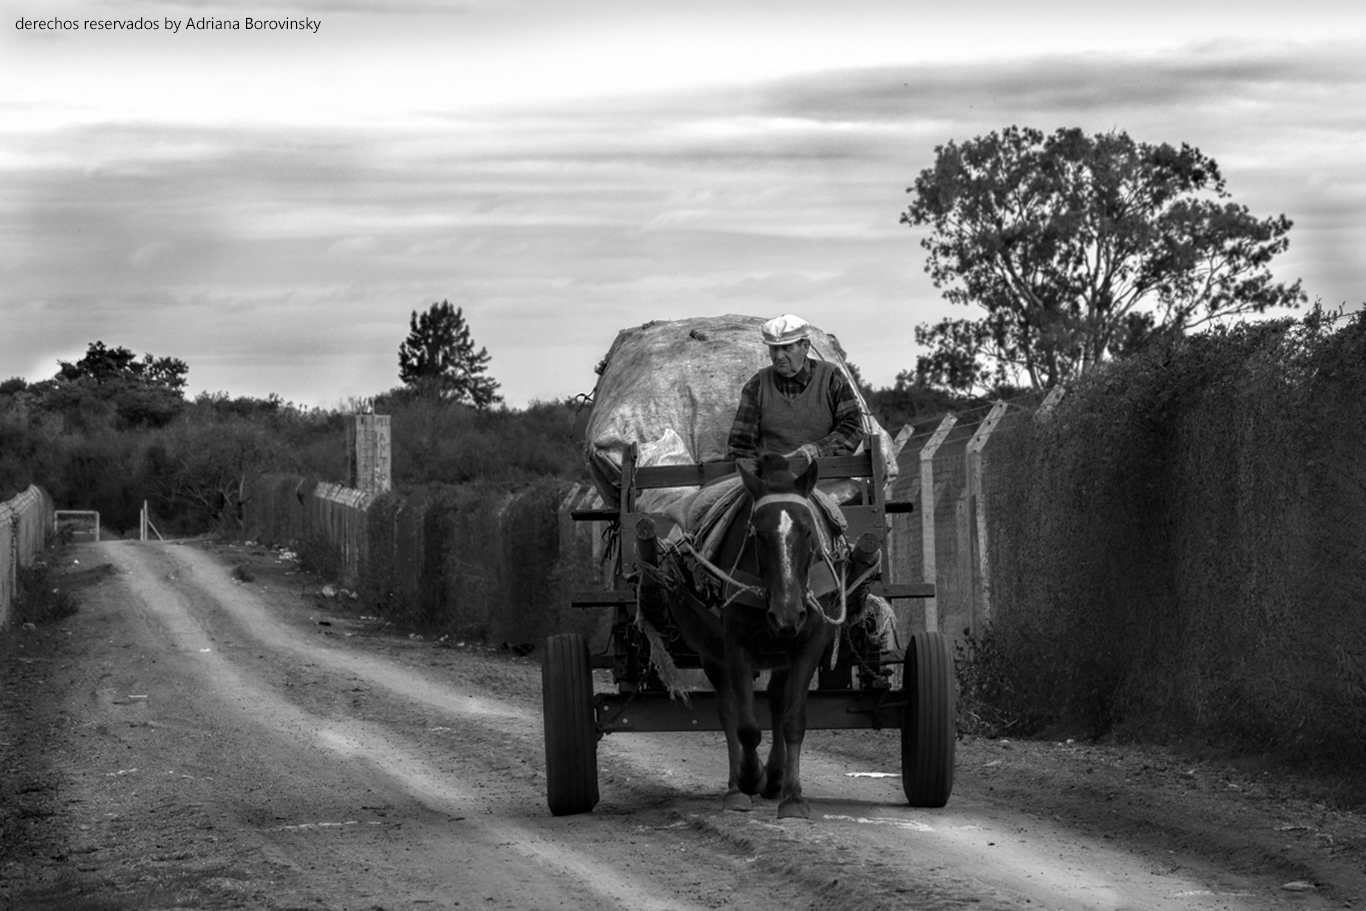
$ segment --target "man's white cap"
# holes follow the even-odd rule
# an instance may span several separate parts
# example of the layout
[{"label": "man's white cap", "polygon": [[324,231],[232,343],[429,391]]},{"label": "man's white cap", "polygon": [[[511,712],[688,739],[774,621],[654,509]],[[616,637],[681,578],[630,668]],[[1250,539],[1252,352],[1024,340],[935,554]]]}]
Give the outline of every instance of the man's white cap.
[{"label": "man's white cap", "polygon": [[786,314],[770,320],[763,324],[762,331],[763,341],[770,346],[778,346],[791,344],[800,340],[809,338],[810,326],[806,321],[794,315]]}]

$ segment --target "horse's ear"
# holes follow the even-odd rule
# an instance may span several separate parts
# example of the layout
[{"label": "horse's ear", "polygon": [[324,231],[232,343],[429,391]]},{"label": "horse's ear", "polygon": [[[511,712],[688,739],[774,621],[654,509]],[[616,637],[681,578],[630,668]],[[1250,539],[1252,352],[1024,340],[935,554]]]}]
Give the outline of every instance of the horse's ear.
[{"label": "horse's ear", "polygon": [[757,500],[765,493],[765,484],[759,477],[748,469],[743,461],[736,461],[736,468],[741,478],[743,485],[753,500]]},{"label": "horse's ear", "polygon": [[796,481],[796,489],[803,497],[809,497],[811,492],[815,487],[817,483],[819,475],[819,467],[816,461],[812,459],[806,469]]}]

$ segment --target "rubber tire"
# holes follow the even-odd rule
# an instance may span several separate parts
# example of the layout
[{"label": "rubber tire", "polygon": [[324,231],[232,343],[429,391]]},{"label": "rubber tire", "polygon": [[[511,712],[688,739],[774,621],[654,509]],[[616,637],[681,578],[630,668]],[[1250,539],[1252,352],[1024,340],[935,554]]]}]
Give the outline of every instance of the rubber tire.
[{"label": "rubber tire", "polygon": [[547,637],[542,668],[544,732],[548,805],[553,815],[560,816],[590,812],[599,801],[597,758],[598,731],[596,726],[591,661],[587,640],[582,634],[570,633]]},{"label": "rubber tire", "polygon": [[946,806],[952,791],[954,772],[956,740],[956,684],[953,657],[948,643],[939,632],[916,633],[906,656],[905,679],[906,706],[902,726],[902,776],[904,793],[911,806],[933,808]]}]

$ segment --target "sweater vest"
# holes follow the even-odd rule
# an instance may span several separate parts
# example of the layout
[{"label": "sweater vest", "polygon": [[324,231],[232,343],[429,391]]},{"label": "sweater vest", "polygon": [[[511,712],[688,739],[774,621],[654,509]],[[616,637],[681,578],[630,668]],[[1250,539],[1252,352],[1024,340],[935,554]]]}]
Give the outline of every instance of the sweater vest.
[{"label": "sweater vest", "polygon": [[808,359],[807,363],[813,374],[801,392],[790,395],[782,393],[776,385],[777,375],[772,366],[762,368],[758,402],[760,414],[757,447],[760,452],[768,451],[783,454],[791,452],[807,443],[815,443],[830,434],[835,426],[835,409],[830,393],[832,374],[835,369],[830,362]]}]

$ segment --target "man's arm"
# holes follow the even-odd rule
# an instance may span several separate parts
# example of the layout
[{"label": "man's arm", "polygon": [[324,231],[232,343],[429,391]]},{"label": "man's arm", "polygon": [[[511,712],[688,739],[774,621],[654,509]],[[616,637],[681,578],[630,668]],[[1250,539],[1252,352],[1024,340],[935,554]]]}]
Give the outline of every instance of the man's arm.
[{"label": "man's arm", "polygon": [[821,439],[814,442],[818,455],[823,457],[853,454],[864,440],[861,411],[857,397],[852,386],[839,370],[833,370],[829,391],[835,423],[831,432]]},{"label": "man's arm", "polygon": [[756,374],[742,388],[740,400],[728,439],[728,459],[733,460],[739,458],[755,458],[758,454],[757,446],[758,442],[760,413],[758,402],[760,376]]}]

